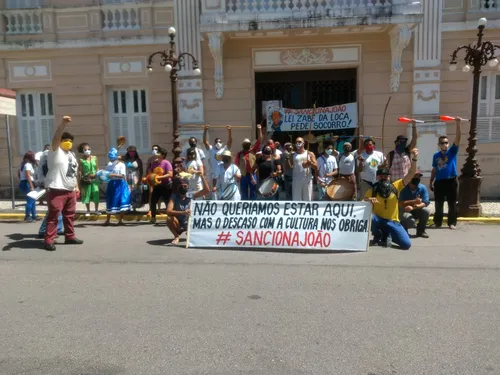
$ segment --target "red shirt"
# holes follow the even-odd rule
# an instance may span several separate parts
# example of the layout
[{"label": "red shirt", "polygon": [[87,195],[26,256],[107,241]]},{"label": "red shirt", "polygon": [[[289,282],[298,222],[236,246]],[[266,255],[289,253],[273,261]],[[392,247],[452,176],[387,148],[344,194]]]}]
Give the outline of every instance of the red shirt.
[{"label": "red shirt", "polygon": [[245,161],[245,170],[246,174],[250,173],[251,174],[252,173],[252,169],[250,165],[249,159],[249,155],[250,153],[254,153],[254,154],[259,150],[260,146],[260,141],[257,140],[255,144],[247,151],[243,150],[237,153],[235,159],[235,164],[239,166],[241,156],[244,156],[243,157]]}]

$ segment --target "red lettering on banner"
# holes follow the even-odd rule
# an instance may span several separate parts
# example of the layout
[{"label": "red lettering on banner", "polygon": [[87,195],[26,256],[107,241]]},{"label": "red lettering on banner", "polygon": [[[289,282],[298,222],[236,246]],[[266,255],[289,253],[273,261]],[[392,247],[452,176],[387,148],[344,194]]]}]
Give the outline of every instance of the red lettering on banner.
[{"label": "red lettering on banner", "polygon": [[255,231],[238,231],[236,234],[237,238],[236,245],[241,246],[246,246],[265,247],[269,246],[288,247],[302,247],[323,249],[329,247],[331,243],[331,238],[330,233],[322,231],[312,232],[313,231],[300,233],[295,231],[272,231],[268,230],[262,231],[257,230]]}]

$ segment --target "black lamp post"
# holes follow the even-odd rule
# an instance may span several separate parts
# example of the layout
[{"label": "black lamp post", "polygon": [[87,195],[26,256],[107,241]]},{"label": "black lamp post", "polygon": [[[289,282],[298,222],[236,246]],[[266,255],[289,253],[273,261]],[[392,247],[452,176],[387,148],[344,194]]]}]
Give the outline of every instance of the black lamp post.
[{"label": "black lamp post", "polygon": [[476,159],[477,147],[477,122],[478,110],[479,90],[482,67],[487,64],[493,67],[499,64],[495,55],[500,46],[495,45],[488,41],[483,41],[483,32],[487,22],[486,18],[481,18],[478,22],[478,39],[476,44],[471,44],[458,47],[451,55],[452,59],[449,67],[450,71],[455,71],[457,67],[457,55],[461,50],[465,51],[464,64],[462,71],[467,73],[473,68],[473,89],[472,104],[470,120],[470,127],[467,151],[468,155],[461,171],[459,182],[458,214],[462,217],[477,217],[481,215],[480,190],[482,180],[480,167]]},{"label": "black lamp post", "polygon": [[201,73],[198,61],[192,54],[186,52],[176,55],[175,42],[176,30],[172,26],[168,30],[168,34],[170,38],[169,49],[152,53],[148,58],[148,65],[147,67],[149,72],[153,72],[152,63],[155,56],[159,55],[161,59],[160,64],[164,68],[166,72],[170,73],[171,86],[172,108],[173,132],[173,152],[174,156],[173,161],[173,165],[174,171],[178,171],[178,167],[182,164],[182,160],[181,156],[182,151],[179,138],[180,135],[178,123],[178,111],[177,88],[178,72],[184,69],[187,59],[191,59],[193,68],[193,75],[199,76]]}]

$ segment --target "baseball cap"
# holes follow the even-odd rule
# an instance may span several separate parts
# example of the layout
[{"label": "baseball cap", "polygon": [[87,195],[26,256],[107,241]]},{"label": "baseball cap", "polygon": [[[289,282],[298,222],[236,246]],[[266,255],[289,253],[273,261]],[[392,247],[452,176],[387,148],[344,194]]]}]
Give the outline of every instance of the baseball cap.
[{"label": "baseball cap", "polygon": [[246,138],[245,138],[242,143],[244,144],[245,143],[251,143],[250,139]]},{"label": "baseball cap", "polygon": [[407,142],[408,138],[408,137],[403,135],[398,135],[395,142],[401,141],[402,140],[406,140]]},{"label": "baseball cap", "polygon": [[417,170],[414,176],[417,176],[422,177],[423,175],[420,170]]},{"label": "baseball cap", "polygon": [[376,174],[377,176],[382,175],[390,175],[390,172],[388,168],[382,168],[378,169]]}]

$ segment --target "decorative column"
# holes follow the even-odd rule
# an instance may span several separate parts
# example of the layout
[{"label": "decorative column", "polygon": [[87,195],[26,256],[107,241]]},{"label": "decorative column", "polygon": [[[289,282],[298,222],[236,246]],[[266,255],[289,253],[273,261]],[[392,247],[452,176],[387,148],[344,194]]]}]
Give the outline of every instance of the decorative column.
[{"label": "decorative column", "polygon": [[224,37],[221,32],[209,33],[209,47],[214,60],[214,65],[215,69],[214,76],[214,82],[215,94],[217,99],[221,99],[223,97],[224,89],[223,61],[223,49]]},{"label": "decorative column", "polygon": [[[413,100],[412,106],[413,115],[417,118],[426,120],[426,124],[417,127],[419,134],[417,145],[419,151],[419,167],[425,177],[429,177],[432,169],[432,156],[437,150],[438,137],[446,134],[446,124],[435,120],[440,113],[441,33],[442,0],[425,0],[423,4],[424,21],[415,28],[414,49]],[[411,125],[407,130],[411,136]]]},{"label": "decorative column", "polygon": [[390,86],[391,92],[398,92],[400,85],[400,76],[403,71],[402,64],[402,55],[403,51],[409,43],[411,39],[413,24],[402,24],[400,25],[395,25],[391,31],[389,32],[392,58],[391,63],[391,69]]}]

